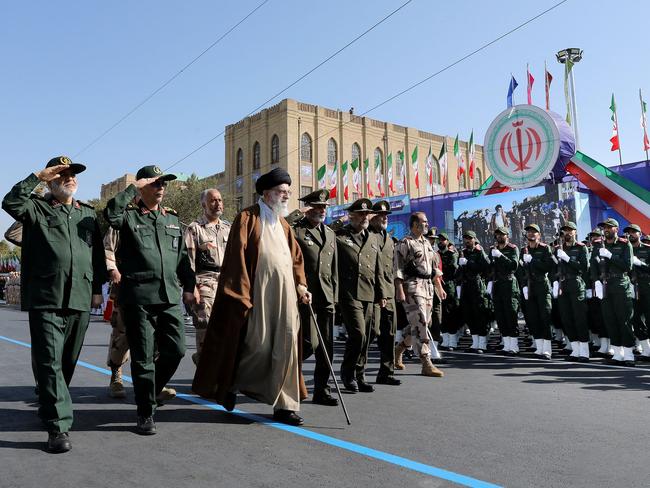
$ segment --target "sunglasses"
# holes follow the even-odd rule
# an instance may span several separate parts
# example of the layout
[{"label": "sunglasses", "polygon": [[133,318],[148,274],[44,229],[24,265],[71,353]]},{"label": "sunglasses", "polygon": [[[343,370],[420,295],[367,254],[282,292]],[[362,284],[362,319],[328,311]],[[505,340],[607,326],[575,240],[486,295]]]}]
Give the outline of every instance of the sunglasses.
[{"label": "sunglasses", "polygon": [[160,187],[164,188],[167,187],[168,183],[167,181],[156,180],[150,184],[153,187]]}]

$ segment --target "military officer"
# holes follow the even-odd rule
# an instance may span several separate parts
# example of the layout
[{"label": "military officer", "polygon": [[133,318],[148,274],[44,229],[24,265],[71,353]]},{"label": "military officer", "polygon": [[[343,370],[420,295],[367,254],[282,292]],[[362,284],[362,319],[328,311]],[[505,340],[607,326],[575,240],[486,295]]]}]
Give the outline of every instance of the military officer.
[{"label": "military officer", "polygon": [[426,214],[422,212],[415,212],[410,217],[409,222],[410,234],[400,241],[395,253],[395,280],[396,300],[403,305],[408,319],[408,323],[403,332],[403,339],[395,348],[395,369],[404,369],[402,358],[404,351],[415,341],[415,347],[419,349],[422,366],[421,374],[430,377],[441,377],[445,374],[431,362],[432,348],[436,346],[428,331],[430,325],[434,291],[434,287],[438,288],[441,299],[446,298],[441,283],[442,272],[436,265],[434,256],[436,253],[430,243],[425,236],[428,230],[428,220]]},{"label": "military officer", "polygon": [[552,302],[551,287],[548,274],[555,269],[556,261],[549,246],[540,240],[541,233],[538,224],[530,224],[525,227],[527,239],[527,245],[523,247],[521,252],[520,271],[519,277],[521,282],[523,296],[525,303],[525,317],[527,325],[534,339],[536,348],[534,353],[542,359],[550,360],[552,356],[552,349],[551,312]]},{"label": "military officer", "polygon": [[[594,347],[599,347],[595,354],[603,357],[612,356],[609,353],[609,338],[602,316],[600,299],[595,296],[593,292],[594,272],[599,270],[590,269],[589,275],[586,279],[587,286],[586,293],[588,301],[588,321]],[[591,258],[593,255],[594,246],[601,247],[602,229],[597,227],[588,233],[588,242],[586,246],[588,250],[591,264]]]},{"label": "military officer", "polygon": [[[21,309],[28,311],[33,361],[39,389],[39,415],[48,432],[47,450],[56,453],[65,452],[71,449],[69,433],[73,420],[72,402],[68,388],[78,359],[88,325],[90,308],[98,308],[103,301],[101,288],[106,276],[106,270],[101,235],[94,208],[73,198],[78,186],[77,175],[87,169],[84,165],[71,162],[69,158],[62,156],[51,159],[43,170],[33,173],[13,187],[2,202],[2,208],[23,224],[21,285]],[[41,181],[46,183],[50,192],[43,197],[32,192]]]},{"label": "military officer", "polygon": [[379,243],[379,274],[378,279],[382,297],[386,297],[386,306],[381,308],[380,304],[375,304],[374,318],[375,322],[374,330],[377,334],[377,343],[380,354],[380,364],[376,380],[377,384],[397,385],[402,384],[400,380],[394,377],[395,362],[394,351],[396,328],[395,305],[394,270],[394,253],[395,245],[393,239],[387,232],[388,222],[388,215],[392,213],[389,202],[385,200],[376,201],[372,208],[374,215],[371,219],[369,228],[370,232],[376,235]]},{"label": "military officer", "polygon": [[441,322],[442,344],[439,349],[453,351],[458,347],[458,342],[459,330],[462,324],[462,320],[460,316],[459,302],[456,292],[455,276],[457,272],[459,255],[455,247],[450,241],[447,233],[441,231],[438,235],[438,252],[441,258],[442,270],[443,274],[442,279],[442,283],[446,296],[445,300],[442,301],[442,318]]},{"label": "military officer", "polygon": [[650,322],[650,245],[643,243],[640,239],[642,235],[640,227],[635,224],[631,224],[624,229],[633,248],[633,270],[631,275],[635,289],[635,309],[633,322],[635,334],[641,350],[638,359],[642,361],[650,361],[650,343],[648,326]]},{"label": "military officer", "polygon": [[309,308],[305,306],[299,307],[303,334],[303,360],[315,354],[314,387],[311,402],[332,407],[338,405],[338,400],[331,395],[329,384],[330,373],[325,354],[331,359],[333,358],[333,326],[335,306],[338,300],[338,278],[336,233],[324,224],[329,197],[329,189],[319,189],[299,199],[308,207],[303,217],[294,224],[294,234],[302,252],[308,288],[312,294],[312,307],[323,341],[319,342]]},{"label": "military officer", "polygon": [[456,276],[457,290],[464,321],[470,329],[472,337],[472,344],[466,351],[481,354],[487,349],[487,338],[489,315],[489,299],[484,278],[489,270],[490,262],[483,249],[477,241],[476,232],[467,229],[463,234],[463,248],[458,262],[459,266]]},{"label": "military officer", "polygon": [[192,308],[192,316],[195,329],[196,352],[192,354],[192,361],[197,365],[200,356],[216,292],[224,254],[230,230],[230,224],[221,219],[224,208],[222,196],[219,190],[211,188],[202,191],[200,198],[203,211],[202,217],[192,222],[186,229],[184,235],[185,243],[192,268],[195,272],[198,290],[200,295],[200,302]]},{"label": "military officer", "polygon": [[519,335],[518,325],[519,293],[518,283],[515,276],[519,263],[519,249],[509,241],[509,230],[503,226],[495,228],[494,235],[495,245],[491,247],[489,256],[491,263],[491,281],[487,284],[488,293],[492,295],[496,320],[504,342],[503,352],[508,355],[519,355],[518,339]]},{"label": "military officer", "polygon": [[379,240],[377,234],[369,233],[369,216],[372,212],[372,202],[365,198],[359,198],[348,207],[349,223],[340,229],[337,233],[338,271],[340,287],[339,292],[339,304],[342,317],[348,334],[341,370],[341,377],[346,389],[352,393],[374,391],[374,387],[366,381],[365,370],[368,354],[368,348],[374,336],[373,330],[374,304],[379,304],[382,308],[386,306],[389,297],[383,297],[379,281]]},{"label": "military officer", "polygon": [[553,287],[558,290],[558,299],[559,313],[563,325],[563,329],[571,343],[571,354],[566,359],[582,362],[589,362],[589,348],[588,307],[586,293],[586,278],[588,280],[589,254],[585,245],[577,240],[577,228],[575,223],[568,221],[560,228],[563,232],[562,241],[556,248],[556,254],[558,262],[557,269],[557,275],[558,285],[554,283]]},{"label": "military officer", "polygon": [[[144,435],[156,434],[156,427],[153,418],[156,405],[156,397],[173,375],[185,352],[184,325],[180,304],[181,296],[178,281],[183,287],[183,301],[191,306],[200,300],[196,286],[196,280],[189,261],[176,211],[161,205],[167,182],[176,179],[176,175],[164,174],[159,167],[151,165],[141,168],[136,175],[136,181],[109,201],[105,210],[105,216],[112,227],[120,232],[120,245],[116,252],[117,265],[121,275],[119,299],[132,359],[131,367],[137,410],[137,432]],[[154,346],[158,346],[158,352],[154,361]],[[138,193],[140,198],[136,202],[132,202]]]}]

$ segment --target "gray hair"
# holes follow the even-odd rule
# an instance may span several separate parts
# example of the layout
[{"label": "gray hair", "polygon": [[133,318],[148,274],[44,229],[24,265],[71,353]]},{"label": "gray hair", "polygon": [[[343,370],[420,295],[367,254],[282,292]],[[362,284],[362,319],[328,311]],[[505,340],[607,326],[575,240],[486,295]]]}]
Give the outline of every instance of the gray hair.
[{"label": "gray hair", "polygon": [[208,188],[204,190],[203,190],[200,195],[200,200],[202,204],[205,202],[207,198],[209,193],[214,192],[221,194],[220,190],[216,188]]}]

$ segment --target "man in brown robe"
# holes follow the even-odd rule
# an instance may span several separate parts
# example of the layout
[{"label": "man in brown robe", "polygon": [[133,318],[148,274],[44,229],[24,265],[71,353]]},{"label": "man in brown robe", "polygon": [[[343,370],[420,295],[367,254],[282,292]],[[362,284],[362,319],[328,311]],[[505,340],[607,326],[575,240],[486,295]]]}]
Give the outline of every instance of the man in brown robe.
[{"label": "man in brown robe", "polygon": [[233,222],[224,256],[219,283],[201,355],[193,383],[193,391],[205,398],[213,399],[230,411],[234,408],[237,391],[274,407],[274,419],[292,425],[302,425],[303,419],[296,414],[300,407],[298,339],[300,326],[298,303],[311,303],[311,295],[307,290],[302,253],[286,220],[291,178],[285,170],[277,168],[257,179],[256,189],[261,198],[258,203],[242,211]]}]

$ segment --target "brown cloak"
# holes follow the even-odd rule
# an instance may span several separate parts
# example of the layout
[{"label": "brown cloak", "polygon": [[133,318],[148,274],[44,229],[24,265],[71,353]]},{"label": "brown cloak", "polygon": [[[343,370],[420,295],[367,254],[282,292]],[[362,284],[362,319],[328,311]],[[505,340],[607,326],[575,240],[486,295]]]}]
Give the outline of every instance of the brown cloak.
[{"label": "brown cloak", "polygon": [[[193,391],[204,398],[213,399],[222,404],[234,381],[242,345],[246,335],[247,319],[253,303],[253,287],[258,259],[261,230],[260,208],[257,204],[243,210],[235,219],[232,225],[224,255],[218,286],[199,363],[194,378],[192,387]],[[304,270],[302,254],[291,229],[285,219],[281,218],[280,222],[286,235],[293,262],[295,284],[307,286]]]}]

